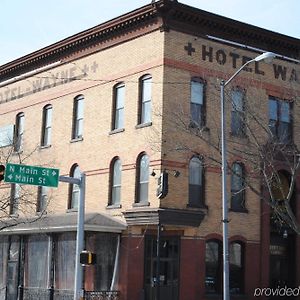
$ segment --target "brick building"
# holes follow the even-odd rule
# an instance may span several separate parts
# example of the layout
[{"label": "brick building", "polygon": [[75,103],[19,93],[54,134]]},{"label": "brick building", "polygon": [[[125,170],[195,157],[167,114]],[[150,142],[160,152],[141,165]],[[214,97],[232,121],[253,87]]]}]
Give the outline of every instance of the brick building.
[{"label": "brick building", "polygon": [[[220,80],[228,78],[247,61],[265,51],[271,51],[278,56],[271,64],[257,63],[249,65],[229,87],[234,103],[227,106],[228,122],[229,152],[236,146],[243,151],[250,145],[246,128],[239,127],[245,121],[241,116],[244,110],[254,108],[270,130],[284,144],[299,144],[298,106],[292,102],[299,93],[299,40],[219,16],[170,0],[160,0],[20,58],[0,67],[0,125],[1,159],[9,157],[10,162],[54,167],[60,169],[60,175],[79,177],[81,171],[87,175],[85,230],[85,247],[97,254],[97,265],[85,267],[85,290],[90,291],[118,291],[115,296],[123,300],[156,299],[159,281],[160,299],[171,300],[221,299],[222,287],[222,262],[221,169],[216,161],[209,160],[209,156],[218,157],[217,141],[220,124],[219,89]],[[76,222],[79,194],[78,186],[61,183],[57,189],[2,183],[0,187],[2,199],[9,195],[9,204],[1,224],[36,219],[35,221],[0,230],[0,299],[71,299],[74,287],[75,241]],[[230,259],[230,290],[234,299],[254,299],[255,288],[277,286],[281,281],[291,288],[300,284],[300,237],[287,228],[276,231],[270,220],[271,210],[250,188],[241,190],[241,177],[255,177],[254,188],[259,189],[261,185],[260,177],[251,175],[246,162],[239,156],[230,155],[228,163],[238,176],[228,181],[228,192],[230,200],[229,225]],[[161,174],[168,174],[168,193],[165,197],[157,198],[158,180]],[[293,198],[295,216],[300,219],[299,188],[300,181],[297,177]],[[157,234],[160,236],[159,273],[157,278]],[[284,175],[288,168],[281,162],[280,169]],[[264,136],[258,129],[257,136]],[[238,104],[245,100],[247,105]]]}]

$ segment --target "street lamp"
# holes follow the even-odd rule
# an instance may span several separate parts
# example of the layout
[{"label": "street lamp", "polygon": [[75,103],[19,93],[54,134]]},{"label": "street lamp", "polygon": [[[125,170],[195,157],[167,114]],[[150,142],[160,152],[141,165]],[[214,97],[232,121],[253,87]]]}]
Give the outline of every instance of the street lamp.
[{"label": "street lamp", "polygon": [[228,206],[226,188],[227,180],[226,175],[227,171],[226,156],[226,144],[225,107],[225,97],[224,90],[227,85],[248,65],[253,62],[256,62],[264,60],[269,64],[276,55],[271,52],[266,52],[253,59],[248,61],[237,70],[227,81],[223,80],[220,83],[221,115],[221,134],[222,156],[222,212],[223,234],[223,300],[230,300],[229,287],[229,267],[228,234]]}]

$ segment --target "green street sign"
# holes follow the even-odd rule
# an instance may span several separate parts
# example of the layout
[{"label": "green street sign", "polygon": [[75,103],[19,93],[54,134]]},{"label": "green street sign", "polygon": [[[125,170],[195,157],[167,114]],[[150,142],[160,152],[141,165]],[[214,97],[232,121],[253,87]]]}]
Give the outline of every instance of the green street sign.
[{"label": "green street sign", "polygon": [[59,179],[59,169],[39,167],[35,166],[31,166],[20,164],[13,164],[9,163],[6,165],[4,181],[7,182],[21,184],[33,185],[42,186],[53,187],[57,187]]}]

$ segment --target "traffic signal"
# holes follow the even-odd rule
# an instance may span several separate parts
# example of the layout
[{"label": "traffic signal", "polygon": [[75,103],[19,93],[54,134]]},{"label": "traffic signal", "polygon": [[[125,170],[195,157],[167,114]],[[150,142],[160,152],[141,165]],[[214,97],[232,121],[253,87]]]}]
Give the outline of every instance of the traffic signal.
[{"label": "traffic signal", "polygon": [[80,254],[80,263],[83,265],[92,265],[96,264],[96,254],[89,251],[83,250]]},{"label": "traffic signal", "polygon": [[158,179],[158,185],[156,195],[159,199],[163,199],[168,193],[168,173],[165,171],[163,171]]},{"label": "traffic signal", "polygon": [[0,182],[4,180],[5,172],[5,166],[4,165],[0,165]]}]

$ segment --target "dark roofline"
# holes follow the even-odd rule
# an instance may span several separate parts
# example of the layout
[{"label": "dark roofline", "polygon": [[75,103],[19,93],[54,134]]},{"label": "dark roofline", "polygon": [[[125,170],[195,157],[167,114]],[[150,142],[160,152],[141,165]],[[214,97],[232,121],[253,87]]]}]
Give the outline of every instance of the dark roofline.
[{"label": "dark roofline", "polygon": [[146,5],[137,9],[67,38],[10,62],[0,66],[0,81],[6,80],[57,61],[66,61],[74,56],[78,57],[86,55],[85,50],[90,49],[98,50],[109,47],[154,30],[174,30],[198,36],[205,37],[209,35],[254,47],[274,52],[281,55],[299,59],[300,55],[300,40],[296,38],[291,37],[237,21],[211,13],[180,3],[175,0],[159,0],[161,1]]}]

